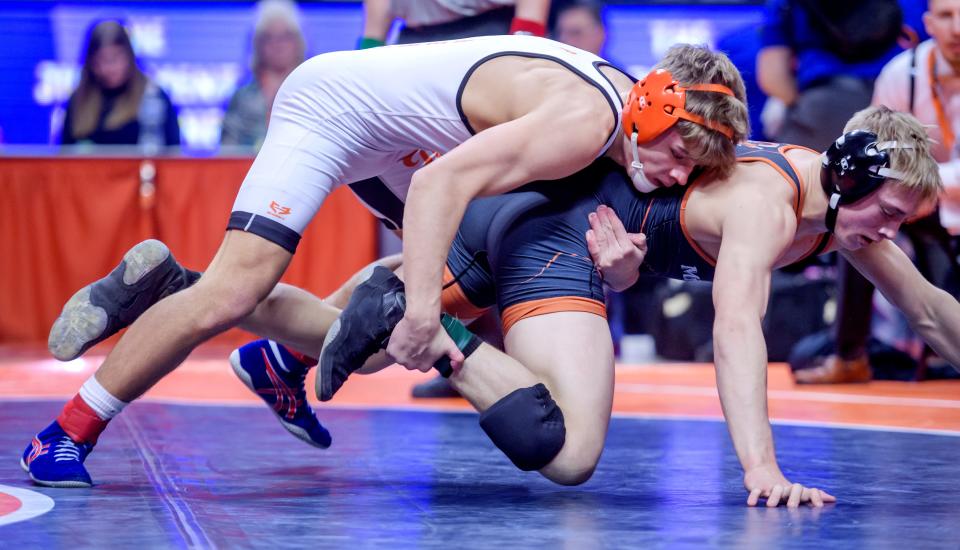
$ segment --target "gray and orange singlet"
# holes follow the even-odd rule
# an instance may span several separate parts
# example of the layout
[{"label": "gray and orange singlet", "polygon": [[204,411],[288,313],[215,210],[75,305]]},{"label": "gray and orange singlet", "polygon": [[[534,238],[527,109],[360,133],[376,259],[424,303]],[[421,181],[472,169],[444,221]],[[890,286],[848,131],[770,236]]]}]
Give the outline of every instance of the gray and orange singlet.
[{"label": "gray and orange singlet", "polygon": [[[643,232],[649,248],[640,272],[674,279],[712,281],[716,262],[687,233],[684,220],[686,199],[699,182],[695,179],[687,187],[675,187],[646,194],[637,191],[622,168],[608,159],[599,159],[587,168],[563,180],[535,183],[505,195],[478,199],[472,202],[465,215],[448,257],[446,281],[457,280],[444,290],[444,308],[465,318],[475,317],[484,309],[496,304],[502,313],[505,332],[520,319],[541,314],[565,311],[581,311],[605,315],[602,280],[590,257],[584,237],[589,227],[588,215],[602,204],[613,208],[629,233]],[[764,162],[776,168],[785,181],[797,189],[794,211],[799,212],[802,205],[802,188],[799,176],[783,154],[789,147],[776,144],[748,143],[737,148],[738,162]],[[826,241],[825,237],[810,254],[822,252]]]}]

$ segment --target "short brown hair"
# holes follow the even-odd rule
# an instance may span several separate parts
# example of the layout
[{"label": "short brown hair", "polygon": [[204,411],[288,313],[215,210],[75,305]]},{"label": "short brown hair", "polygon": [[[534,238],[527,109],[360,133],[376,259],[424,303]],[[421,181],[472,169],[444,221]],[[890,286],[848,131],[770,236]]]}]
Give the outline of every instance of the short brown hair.
[{"label": "short brown hair", "polygon": [[903,147],[889,149],[891,169],[903,173],[904,179],[894,181],[919,193],[923,202],[934,202],[943,190],[943,186],[939,171],[939,166],[930,151],[930,140],[923,125],[914,117],[907,113],[894,111],[881,105],[869,107],[858,112],[849,120],[844,129],[844,133],[855,130],[865,130],[876,134],[879,141],[895,141]]},{"label": "short brown hair", "polygon": [[736,164],[735,145],[746,139],[750,132],[749,116],[747,111],[745,85],[739,72],[727,56],[719,52],[711,51],[708,47],[688,44],[679,44],[671,47],[654,69],[667,69],[682,86],[710,83],[724,85],[732,90],[734,97],[719,93],[706,91],[688,91],[685,109],[706,119],[726,126],[734,132],[731,139],[719,132],[693,122],[680,120],[676,126],[688,149],[698,165],[717,170],[719,176],[727,176]]}]

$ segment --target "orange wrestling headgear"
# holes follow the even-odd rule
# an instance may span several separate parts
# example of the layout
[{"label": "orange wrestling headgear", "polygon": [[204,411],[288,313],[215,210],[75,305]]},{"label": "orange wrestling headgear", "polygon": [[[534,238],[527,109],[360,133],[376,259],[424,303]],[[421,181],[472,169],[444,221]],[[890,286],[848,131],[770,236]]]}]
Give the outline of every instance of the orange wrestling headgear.
[{"label": "orange wrestling headgear", "polygon": [[637,189],[642,192],[651,192],[657,187],[646,178],[639,157],[638,144],[652,141],[667,131],[681,119],[687,120],[719,132],[731,140],[735,132],[729,127],[685,110],[687,90],[721,93],[735,97],[731,89],[721,84],[697,84],[685,87],[680,85],[666,69],[657,69],[652,71],[632,87],[622,114],[622,130],[630,138],[633,159],[631,165],[630,177]]},{"label": "orange wrestling headgear", "polygon": [[637,142],[642,143],[652,141],[672,127],[680,119],[691,121],[721,133],[729,138],[733,137],[734,131],[727,126],[704,118],[685,109],[686,91],[703,91],[719,93],[734,96],[733,90],[723,85],[717,84],[696,84],[685,87],[673,78],[670,72],[664,69],[656,69],[635,84],[631,90],[624,108],[622,118],[622,129],[627,136],[637,133]]}]

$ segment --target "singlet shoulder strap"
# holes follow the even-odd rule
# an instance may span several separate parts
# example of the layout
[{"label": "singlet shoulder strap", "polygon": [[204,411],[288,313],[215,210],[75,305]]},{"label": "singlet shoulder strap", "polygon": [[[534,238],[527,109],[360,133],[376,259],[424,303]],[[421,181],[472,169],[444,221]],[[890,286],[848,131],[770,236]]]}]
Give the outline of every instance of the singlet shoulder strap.
[{"label": "singlet shoulder strap", "polygon": [[737,146],[736,153],[738,162],[764,162],[778,171],[786,181],[792,183],[795,193],[795,197],[793,207],[798,219],[801,214],[804,196],[802,182],[798,173],[792,163],[786,158],[785,152],[795,147],[781,144],[764,142],[747,141]]}]

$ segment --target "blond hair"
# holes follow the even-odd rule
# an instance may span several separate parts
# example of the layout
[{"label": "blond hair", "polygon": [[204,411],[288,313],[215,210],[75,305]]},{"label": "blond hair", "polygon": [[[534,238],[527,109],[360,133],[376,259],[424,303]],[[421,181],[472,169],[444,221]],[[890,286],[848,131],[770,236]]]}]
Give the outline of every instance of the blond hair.
[{"label": "blond hair", "polygon": [[849,120],[844,129],[844,133],[856,130],[866,130],[877,135],[878,141],[895,141],[900,147],[888,149],[890,156],[890,168],[905,175],[903,180],[892,180],[919,193],[923,202],[934,202],[943,190],[943,186],[939,171],[939,166],[930,151],[930,140],[922,124],[914,117],[908,113],[898,112],[881,105],[869,107],[858,112]]},{"label": "blond hair", "polygon": [[747,111],[745,86],[739,71],[724,53],[711,51],[708,47],[688,44],[679,44],[671,47],[654,68],[668,70],[681,86],[710,83],[724,85],[734,93],[734,97],[720,93],[704,91],[687,91],[685,109],[706,119],[726,126],[733,131],[733,136],[729,138],[717,131],[690,121],[680,120],[676,126],[689,152],[699,165],[716,170],[719,176],[727,176],[736,164],[735,145],[746,139],[750,132],[749,116]]}]

